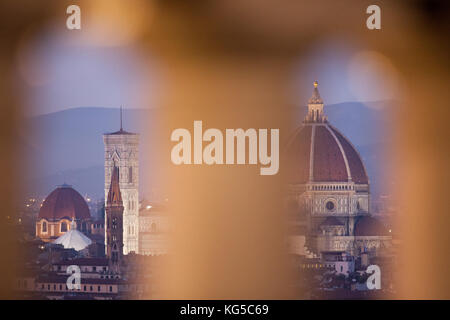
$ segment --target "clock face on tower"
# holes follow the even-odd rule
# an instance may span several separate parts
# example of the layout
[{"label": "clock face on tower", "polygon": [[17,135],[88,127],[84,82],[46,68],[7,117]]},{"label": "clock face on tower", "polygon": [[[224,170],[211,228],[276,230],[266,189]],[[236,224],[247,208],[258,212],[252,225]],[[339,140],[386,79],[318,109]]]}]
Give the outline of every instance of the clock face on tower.
[{"label": "clock face on tower", "polygon": [[335,205],[333,201],[327,201],[326,205],[326,209],[329,211],[334,211],[335,207]]}]

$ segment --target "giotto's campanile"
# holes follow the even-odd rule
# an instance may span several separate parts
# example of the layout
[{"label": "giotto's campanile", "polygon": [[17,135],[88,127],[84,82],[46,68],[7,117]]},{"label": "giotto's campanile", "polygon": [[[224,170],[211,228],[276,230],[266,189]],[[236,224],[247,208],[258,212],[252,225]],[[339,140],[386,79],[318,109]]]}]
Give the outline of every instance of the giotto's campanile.
[{"label": "giotto's campanile", "polygon": [[131,252],[139,253],[139,249],[138,245],[139,241],[139,196],[138,192],[139,182],[139,164],[138,160],[139,144],[139,134],[128,132],[122,129],[122,120],[120,130],[112,133],[103,134],[103,139],[105,147],[105,201],[110,187],[112,171],[115,166],[119,168],[119,181],[122,197],[124,209],[123,216],[123,253],[127,254]]}]

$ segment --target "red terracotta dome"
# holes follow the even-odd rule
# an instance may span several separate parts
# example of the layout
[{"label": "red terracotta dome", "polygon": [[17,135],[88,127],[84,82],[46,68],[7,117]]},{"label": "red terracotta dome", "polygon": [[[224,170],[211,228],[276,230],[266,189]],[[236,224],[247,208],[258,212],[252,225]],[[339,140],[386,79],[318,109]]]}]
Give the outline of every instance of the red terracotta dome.
[{"label": "red terracotta dome", "polygon": [[57,220],[64,218],[71,220],[73,219],[78,220],[91,218],[89,209],[85,200],[78,192],[68,185],[62,185],[57,188],[48,195],[43,204],[39,212],[38,219]]},{"label": "red terracotta dome", "polygon": [[357,184],[368,184],[369,182],[365,168],[359,154],[349,141],[335,128],[327,123],[306,123],[296,131],[289,142],[287,149],[287,159],[289,163],[289,171],[290,183],[295,184],[303,184],[309,182],[345,182],[352,181]]},{"label": "red terracotta dome", "polygon": [[360,218],[359,218],[355,225],[354,231],[354,235],[357,236],[388,236],[390,235],[388,231],[385,227],[378,219],[368,216],[364,216]]}]

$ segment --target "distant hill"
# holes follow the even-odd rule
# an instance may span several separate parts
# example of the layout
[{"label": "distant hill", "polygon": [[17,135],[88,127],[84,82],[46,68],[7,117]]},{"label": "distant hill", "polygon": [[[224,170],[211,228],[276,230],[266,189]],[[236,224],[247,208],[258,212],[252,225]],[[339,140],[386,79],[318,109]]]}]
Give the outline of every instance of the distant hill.
[{"label": "distant hill", "polygon": [[[119,109],[86,107],[69,109],[57,112],[28,118],[24,120],[31,133],[24,137],[22,143],[30,165],[27,171],[27,191],[32,195],[45,196],[57,185],[64,183],[72,184],[80,193],[89,195],[94,198],[99,198],[103,197],[104,170],[103,172],[104,152],[102,134],[119,130]],[[372,189],[376,192],[382,170],[379,160],[382,156],[383,146],[389,139],[390,118],[386,117],[390,103],[381,101],[368,103],[349,102],[324,106],[331,123],[348,137],[360,152],[366,164],[372,184]],[[125,130],[142,133],[150,128],[157,126],[161,119],[160,109],[125,109],[123,117]],[[164,137],[150,136],[150,141],[141,141],[140,164],[146,164],[145,168],[156,176],[158,172],[155,161],[150,155],[153,147],[156,151],[158,143],[165,142]],[[145,181],[141,178],[141,188],[147,193],[155,186],[153,181]],[[297,108],[299,125],[303,118],[306,108]]]},{"label": "distant hill", "polygon": [[[87,194],[95,198],[103,197],[104,171],[103,172],[104,155],[103,134],[120,130],[120,116],[118,108],[102,108],[86,107],[69,109],[62,111],[28,118],[24,120],[30,133],[22,142],[24,151],[30,161],[26,176],[28,177],[26,191],[31,194],[44,196],[56,186],[65,182],[72,185],[82,194]],[[157,109],[124,109],[123,114],[123,123],[124,129],[133,132],[142,133],[149,128],[156,126],[160,117]],[[158,137],[150,137],[150,141],[141,141],[140,148],[140,163],[150,163],[153,161],[144,155],[158,144]],[[153,188],[143,183],[143,187]]]}]

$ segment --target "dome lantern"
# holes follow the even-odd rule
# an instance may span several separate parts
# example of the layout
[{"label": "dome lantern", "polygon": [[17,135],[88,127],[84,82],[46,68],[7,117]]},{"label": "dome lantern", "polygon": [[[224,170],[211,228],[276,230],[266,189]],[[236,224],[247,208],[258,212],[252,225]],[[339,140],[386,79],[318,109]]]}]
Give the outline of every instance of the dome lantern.
[{"label": "dome lantern", "polygon": [[311,123],[311,122],[315,122],[320,123],[327,122],[327,118],[324,114],[323,108],[324,104],[318,90],[318,82],[316,81],[315,80],[314,85],[313,93],[311,97],[308,101],[308,113],[304,120],[304,122]]}]

